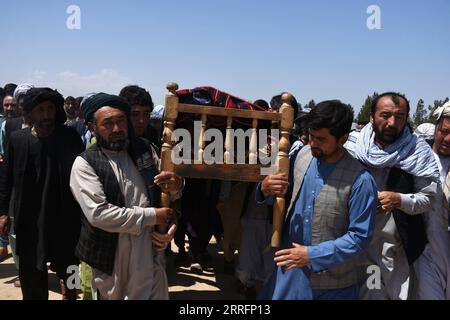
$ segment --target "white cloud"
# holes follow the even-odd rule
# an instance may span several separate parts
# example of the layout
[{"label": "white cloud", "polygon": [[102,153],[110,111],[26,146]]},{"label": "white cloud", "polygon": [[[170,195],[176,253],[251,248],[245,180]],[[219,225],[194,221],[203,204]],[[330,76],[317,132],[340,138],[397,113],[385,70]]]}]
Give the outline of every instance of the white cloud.
[{"label": "white cloud", "polygon": [[69,71],[65,71],[54,74],[41,71],[34,71],[24,82],[33,84],[37,87],[49,87],[57,90],[65,96],[69,95],[76,96],[82,96],[90,92],[104,92],[112,94],[118,94],[122,87],[132,83],[129,78],[112,69],[103,69],[96,73],[87,75],[82,75],[78,73]]}]

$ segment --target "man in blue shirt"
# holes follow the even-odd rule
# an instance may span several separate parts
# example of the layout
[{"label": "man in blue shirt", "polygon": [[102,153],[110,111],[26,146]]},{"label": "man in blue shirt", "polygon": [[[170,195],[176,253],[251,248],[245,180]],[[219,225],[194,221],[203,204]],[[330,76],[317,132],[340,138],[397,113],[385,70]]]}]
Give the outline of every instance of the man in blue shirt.
[{"label": "man in blue shirt", "polygon": [[293,175],[288,178],[283,174],[268,176],[258,187],[256,200],[271,203],[274,196],[286,194],[287,209],[282,241],[282,248],[275,253],[275,260],[277,267],[268,284],[263,290],[260,297],[266,299],[357,299],[358,295],[356,258],[370,243],[372,236],[377,203],[377,190],[374,180],[368,171],[342,147],[347,140],[353,119],[353,111],[338,100],[321,102],[309,113],[308,122],[310,144],[302,149],[291,163]]}]

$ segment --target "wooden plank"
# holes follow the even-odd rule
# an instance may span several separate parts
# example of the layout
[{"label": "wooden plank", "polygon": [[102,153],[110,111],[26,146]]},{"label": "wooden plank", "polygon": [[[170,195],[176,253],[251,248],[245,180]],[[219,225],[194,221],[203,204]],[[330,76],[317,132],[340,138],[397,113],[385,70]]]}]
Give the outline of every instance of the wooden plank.
[{"label": "wooden plank", "polygon": [[221,116],[226,117],[230,116],[234,118],[244,118],[262,120],[281,121],[281,113],[257,111],[233,109],[211,106],[207,106],[187,104],[183,104],[179,103],[177,107],[178,112],[181,113],[208,114],[206,115]]},{"label": "wooden plank", "polygon": [[175,165],[175,172],[179,175],[186,178],[190,178],[213,179],[229,181],[254,182],[258,182],[263,180],[265,176],[261,176],[261,168],[268,167],[259,164],[253,165],[243,164],[245,165],[231,164],[221,164],[209,165],[205,164],[195,165],[189,165],[183,164],[181,165]]}]

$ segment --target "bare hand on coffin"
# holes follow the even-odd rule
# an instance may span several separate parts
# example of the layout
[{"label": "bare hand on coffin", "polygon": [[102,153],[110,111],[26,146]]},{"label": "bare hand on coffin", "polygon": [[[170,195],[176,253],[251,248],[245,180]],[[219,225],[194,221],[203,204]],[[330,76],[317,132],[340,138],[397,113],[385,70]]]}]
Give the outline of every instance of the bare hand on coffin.
[{"label": "bare hand on coffin", "polygon": [[176,192],[180,190],[182,188],[183,184],[183,179],[179,176],[173,172],[171,172],[163,171],[155,177],[154,181],[156,185],[162,189],[163,191]]},{"label": "bare hand on coffin", "polygon": [[175,212],[173,209],[169,208],[155,208],[156,218],[156,225],[160,226],[165,227],[174,222],[175,220]]},{"label": "bare hand on coffin", "polygon": [[176,224],[172,224],[166,234],[159,233],[158,231],[154,231],[151,235],[153,244],[156,249],[156,251],[160,252],[165,250],[174,237],[177,228]]},{"label": "bare hand on coffin", "polygon": [[261,191],[266,198],[270,196],[283,196],[286,194],[289,183],[288,184],[288,179],[287,174],[283,173],[282,173],[274,175],[270,175],[265,178],[261,184]]}]

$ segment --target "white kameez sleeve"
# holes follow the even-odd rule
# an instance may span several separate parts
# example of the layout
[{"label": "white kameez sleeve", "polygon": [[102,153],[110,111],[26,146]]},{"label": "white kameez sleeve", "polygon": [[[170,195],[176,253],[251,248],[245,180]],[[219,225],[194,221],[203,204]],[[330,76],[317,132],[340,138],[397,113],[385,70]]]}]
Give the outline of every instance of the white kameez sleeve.
[{"label": "white kameez sleeve", "polygon": [[415,188],[419,192],[408,194],[400,194],[401,198],[401,203],[400,210],[408,214],[413,215],[421,214],[432,210],[432,203],[436,197],[438,185],[435,181],[434,183],[430,178],[414,177]]},{"label": "white kameez sleeve", "polygon": [[145,227],[153,226],[156,222],[156,214],[154,208],[149,208],[135,207],[131,208],[119,207],[112,204],[108,203],[101,183],[93,168],[89,165],[85,159],[77,157],[72,168],[70,182],[70,187],[73,194],[90,224],[95,227],[108,232],[117,233],[126,233],[135,235],[139,235]]}]

